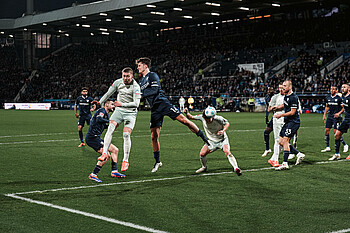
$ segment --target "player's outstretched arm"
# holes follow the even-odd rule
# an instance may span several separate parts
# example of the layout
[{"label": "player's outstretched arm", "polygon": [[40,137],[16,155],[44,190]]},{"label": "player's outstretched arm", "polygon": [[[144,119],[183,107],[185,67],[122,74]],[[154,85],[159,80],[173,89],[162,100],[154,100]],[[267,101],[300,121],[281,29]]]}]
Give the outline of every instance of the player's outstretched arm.
[{"label": "player's outstretched arm", "polygon": [[185,108],[184,111],[185,116],[189,119],[192,120],[194,119],[194,116],[190,114],[188,108]]},{"label": "player's outstretched arm", "polygon": [[99,102],[101,105],[103,107],[106,100],[109,99],[109,98],[112,94],[116,92],[117,88],[117,84],[116,82],[118,81],[115,81],[109,88],[108,90],[102,97],[99,101]]}]

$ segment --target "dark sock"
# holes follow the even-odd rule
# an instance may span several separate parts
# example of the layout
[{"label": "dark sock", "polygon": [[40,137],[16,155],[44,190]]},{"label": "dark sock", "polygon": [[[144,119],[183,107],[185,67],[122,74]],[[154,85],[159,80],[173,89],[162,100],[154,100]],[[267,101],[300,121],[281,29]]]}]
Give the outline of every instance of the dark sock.
[{"label": "dark sock", "polygon": [[344,140],[342,136],[340,140],[344,146],[347,145]]},{"label": "dark sock", "polygon": [[339,154],[340,146],[340,140],[337,140],[336,138],[335,143],[335,153],[338,154]]},{"label": "dark sock", "polygon": [[294,146],[290,144],[290,153],[297,155],[299,152]]},{"label": "dark sock", "polygon": [[199,130],[196,134],[197,136],[201,137],[204,142],[208,145],[209,145],[208,139],[200,129]]},{"label": "dark sock", "polygon": [[284,153],[283,162],[288,162],[288,158],[290,153],[290,151],[288,151],[284,150]]},{"label": "dark sock", "polygon": [[152,152],[154,153],[154,157],[156,161],[156,163],[159,163],[160,161],[160,151],[155,151],[157,152]]},{"label": "dark sock", "polygon": [[118,170],[117,166],[117,162],[112,161],[111,163],[111,167],[112,171],[114,170]]},{"label": "dark sock", "polygon": [[266,148],[266,150],[269,150],[270,149],[269,144],[270,135],[269,137],[270,134],[272,132],[270,131],[265,130],[264,133],[264,140]]},{"label": "dark sock", "polygon": [[96,165],[92,173],[97,175],[102,167],[98,165]]},{"label": "dark sock", "polygon": [[327,147],[331,146],[329,145],[330,139],[329,133],[328,136],[326,133],[325,138],[326,145]]},{"label": "dark sock", "polygon": [[84,142],[83,137],[83,132],[82,131],[78,131],[79,133],[79,137],[82,143]]}]

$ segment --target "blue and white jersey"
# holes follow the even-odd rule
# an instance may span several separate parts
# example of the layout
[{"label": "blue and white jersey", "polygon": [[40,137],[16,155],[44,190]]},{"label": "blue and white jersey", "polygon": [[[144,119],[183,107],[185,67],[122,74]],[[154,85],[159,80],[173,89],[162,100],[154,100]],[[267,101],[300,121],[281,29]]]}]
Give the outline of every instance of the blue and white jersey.
[{"label": "blue and white jersey", "polygon": [[93,100],[93,98],[91,97],[85,96],[87,97],[81,96],[80,95],[77,99],[75,104],[78,106],[79,104],[79,115],[82,116],[86,116],[91,114],[90,111],[91,107],[91,103]]},{"label": "blue and white jersey", "polygon": [[102,133],[108,126],[107,124],[109,123],[109,115],[105,109],[103,108],[101,108],[97,110],[91,119],[89,129],[86,135],[86,137],[91,136],[96,136],[100,137]]},{"label": "blue and white jersey", "polygon": [[291,122],[296,123],[300,123],[300,119],[298,111],[299,106],[299,102],[298,98],[296,94],[292,92],[290,95],[288,95],[284,96],[284,112],[287,113],[291,111],[291,109],[295,108],[296,110],[294,115],[290,116],[284,117],[284,122],[286,123]]},{"label": "blue and white jersey", "polygon": [[349,94],[343,97],[342,104],[344,106],[345,114],[345,119],[350,119],[350,92]]},{"label": "blue and white jersey", "polygon": [[334,118],[334,114],[340,112],[342,108],[342,98],[338,95],[337,94],[334,96],[330,95],[326,97],[326,107],[329,107],[328,116],[328,118]]},{"label": "blue and white jersey", "polygon": [[142,97],[147,99],[147,100],[150,105],[151,109],[152,109],[155,104],[160,103],[167,99],[165,95],[163,90],[161,89],[160,80],[157,74],[153,72],[150,72],[144,76],[140,81],[139,83],[141,90]]}]

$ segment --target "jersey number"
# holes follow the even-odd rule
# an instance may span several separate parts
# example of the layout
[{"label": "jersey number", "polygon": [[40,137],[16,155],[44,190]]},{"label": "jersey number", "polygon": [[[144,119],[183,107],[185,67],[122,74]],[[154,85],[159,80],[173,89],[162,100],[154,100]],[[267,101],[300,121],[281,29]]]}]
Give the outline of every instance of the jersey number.
[{"label": "jersey number", "polygon": [[291,129],[286,129],[285,133],[286,135],[290,135],[291,133]]}]

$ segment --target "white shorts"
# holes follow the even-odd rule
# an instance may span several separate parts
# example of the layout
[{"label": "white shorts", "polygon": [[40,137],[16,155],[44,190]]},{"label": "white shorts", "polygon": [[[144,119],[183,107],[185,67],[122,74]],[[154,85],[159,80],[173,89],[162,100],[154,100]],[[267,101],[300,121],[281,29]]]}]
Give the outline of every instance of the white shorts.
[{"label": "white shorts", "polygon": [[210,146],[207,146],[210,151],[213,152],[219,149],[223,149],[224,144],[225,145],[229,145],[227,146],[231,145],[229,143],[228,137],[226,137],[223,141],[217,142],[211,141],[213,140],[208,140],[210,144]]},{"label": "white shorts", "polygon": [[274,136],[275,140],[279,140],[280,136],[280,132],[284,124],[284,120],[282,117],[278,119],[277,118],[273,118],[273,126]]},{"label": "white shorts", "polygon": [[134,126],[135,126],[136,120],[137,112],[128,112],[121,110],[115,110],[112,115],[110,119],[116,121],[118,124],[119,125],[124,122],[124,127],[127,127],[133,130]]}]

